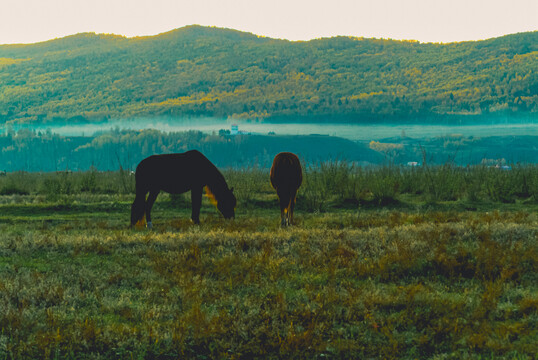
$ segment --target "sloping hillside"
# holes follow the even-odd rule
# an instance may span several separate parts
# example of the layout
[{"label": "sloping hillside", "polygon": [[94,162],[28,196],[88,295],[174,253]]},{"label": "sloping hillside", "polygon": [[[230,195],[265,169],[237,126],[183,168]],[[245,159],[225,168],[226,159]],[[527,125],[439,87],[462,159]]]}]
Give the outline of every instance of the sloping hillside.
[{"label": "sloping hillside", "polygon": [[67,121],[130,117],[144,115],[233,117],[237,118],[321,120],[328,121],[344,117],[349,121],[385,118],[431,118],[439,115],[484,114],[535,115],[538,109],[538,32],[522,33],[483,41],[446,44],[423,44],[416,42],[340,37],[299,42],[263,38],[233,30],[190,26],[152,37],[133,38],[87,33],[30,45],[0,45],[0,122],[19,121],[45,121],[61,118]]}]

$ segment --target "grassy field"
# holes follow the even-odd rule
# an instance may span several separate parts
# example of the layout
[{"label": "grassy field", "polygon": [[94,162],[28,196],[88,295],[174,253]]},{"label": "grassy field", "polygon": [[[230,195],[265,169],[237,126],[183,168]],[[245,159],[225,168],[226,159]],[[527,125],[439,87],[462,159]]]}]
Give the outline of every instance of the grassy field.
[{"label": "grassy field", "polygon": [[191,224],[188,196],[160,196],[153,211],[153,231],[128,228],[133,182],[130,173],[10,173],[0,179],[0,359],[71,358],[75,359],[278,358],[483,358],[533,359],[537,357],[538,329],[538,167],[530,166],[513,167],[510,171],[480,167],[462,169],[449,166],[417,169],[387,168],[362,169],[349,164],[327,163],[305,169],[305,180],[297,201],[296,227],[281,230],[275,192],[270,187],[266,169],[225,170],[225,178],[236,188],[238,206],[235,220],[225,221],[205,197],[199,226]]}]

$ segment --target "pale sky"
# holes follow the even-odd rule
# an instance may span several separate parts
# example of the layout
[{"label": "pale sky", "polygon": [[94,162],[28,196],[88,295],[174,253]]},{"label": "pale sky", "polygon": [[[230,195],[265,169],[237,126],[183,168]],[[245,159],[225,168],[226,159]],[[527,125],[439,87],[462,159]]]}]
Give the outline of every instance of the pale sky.
[{"label": "pale sky", "polygon": [[231,28],[264,36],[294,40],[303,40],[340,35],[415,40],[423,42],[448,42],[485,39],[513,33],[538,30],[538,0],[213,0],[0,0],[0,44],[38,42],[83,32],[110,33],[131,37],[136,36],[154,35],[192,24]]}]

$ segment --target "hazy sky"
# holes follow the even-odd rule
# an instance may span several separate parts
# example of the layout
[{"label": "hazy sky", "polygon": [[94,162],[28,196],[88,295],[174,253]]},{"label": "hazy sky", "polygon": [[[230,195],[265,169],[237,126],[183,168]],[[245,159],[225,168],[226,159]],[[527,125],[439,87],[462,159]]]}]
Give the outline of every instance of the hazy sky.
[{"label": "hazy sky", "polygon": [[82,32],[112,33],[128,36],[154,35],[187,25],[196,24],[232,28],[265,36],[295,40],[302,40],[339,35],[418,40],[422,42],[446,42],[483,39],[519,32],[538,30],[538,0],[0,0],[0,44],[37,42]]}]

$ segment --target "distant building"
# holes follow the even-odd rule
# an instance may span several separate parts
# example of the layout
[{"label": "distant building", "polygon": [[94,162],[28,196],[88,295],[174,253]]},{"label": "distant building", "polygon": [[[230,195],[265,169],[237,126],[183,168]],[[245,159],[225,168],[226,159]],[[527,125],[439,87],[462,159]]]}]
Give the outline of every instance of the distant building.
[{"label": "distant building", "polygon": [[408,166],[414,167],[419,166],[420,166],[420,163],[418,162],[408,162],[407,165]]},{"label": "distant building", "polygon": [[237,124],[232,124],[231,127],[231,135],[237,135],[239,133],[238,126]]}]

